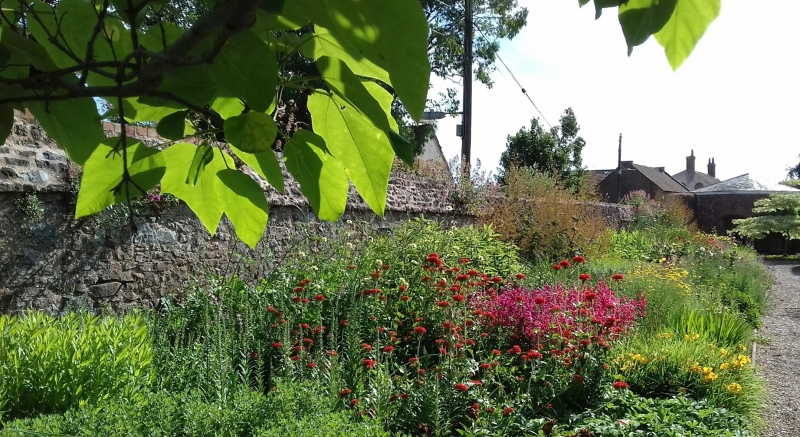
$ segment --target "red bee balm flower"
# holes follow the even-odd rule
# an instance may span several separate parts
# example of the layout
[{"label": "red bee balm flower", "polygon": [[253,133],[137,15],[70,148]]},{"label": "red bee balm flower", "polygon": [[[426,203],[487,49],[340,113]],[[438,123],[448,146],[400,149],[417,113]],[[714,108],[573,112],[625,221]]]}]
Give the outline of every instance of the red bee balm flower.
[{"label": "red bee balm flower", "polygon": [[451,304],[449,302],[445,301],[439,301],[438,303],[437,301],[437,306],[442,307],[449,307]]},{"label": "red bee balm flower", "polygon": [[623,275],[618,273],[619,274],[614,274],[611,279],[617,281],[625,280]]},{"label": "red bee balm flower", "polygon": [[307,364],[307,367],[310,368],[314,369],[318,367],[316,363],[312,362],[311,362]]},{"label": "red bee balm flower", "polygon": [[370,351],[372,350],[372,346],[366,343],[362,343],[364,344],[361,344],[361,348],[366,351]]},{"label": "red bee balm flower", "polygon": [[425,328],[421,326],[418,326],[414,328],[414,332],[417,334],[422,335],[426,333],[426,328]]},{"label": "red bee balm flower", "polygon": [[376,363],[378,363],[374,360],[366,359],[362,361],[362,362],[368,370],[369,369],[373,369]]},{"label": "red bee balm flower", "polygon": [[502,410],[502,414],[505,415],[509,415],[514,412],[514,408],[510,407],[507,407]]},{"label": "red bee balm flower", "polygon": [[459,391],[464,392],[468,391],[469,389],[469,388],[466,384],[460,383],[458,384],[456,384],[454,388]]},{"label": "red bee balm flower", "polygon": [[314,300],[318,302],[322,302],[322,301],[326,300],[325,296],[320,294],[318,294],[314,296]]},{"label": "red bee balm flower", "polygon": [[460,294],[457,294],[452,296],[452,299],[457,302],[461,302],[464,301],[465,297],[464,296]]},{"label": "red bee balm flower", "polygon": [[276,341],[277,342],[273,342],[272,345],[275,348],[281,348],[282,346],[282,344],[281,343]]},{"label": "red bee balm flower", "polygon": [[629,386],[626,382],[620,381],[618,381],[614,383],[613,386],[615,389],[622,389],[629,388]]},{"label": "red bee balm flower", "polygon": [[350,402],[350,406],[353,407],[355,407],[359,402],[359,400],[357,399],[352,399]]},{"label": "red bee balm flower", "polygon": [[390,353],[394,350],[394,347],[391,345],[387,345],[383,350],[383,352]]},{"label": "red bee balm flower", "polygon": [[572,261],[576,264],[580,264],[585,263],[586,259],[582,256],[578,255],[579,256],[575,256]]},{"label": "red bee balm flower", "polygon": [[571,267],[571,265],[569,261],[565,260],[561,260],[559,263],[562,267],[567,268]]},{"label": "red bee balm flower", "polygon": [[411,299],[410,298],[408,295],[404,295],[399,298],[403,301],[407,301]]},{"label": "red bee balm flower", "polygon": [[352,393],[352,390],[348,388],[347,388],[340,390],[339,395],[340,397],[344,397]]},{"label": "red bee balm flower", "polygon": [[515,275],[516,279],[522,280],[526,279],[526,277],[525,275],[521,273],[518,273]]},{"label": "red bee balm flower", "polygon": [[554,264],[553,266],[552,264],[552,269],[557,270],[557,271],[562,269],[562,266],[559,264]]},{"label": "red bee balm flower", "polygon": [[585,282],[591,279],[591,277],[590,275],[586,273],[581,273],[578,278],[583,282]]},{"label": "red bee balm flower", "polygon": [[491,281],[494,283],[498,283],[502,282],[502,278],[498,276],[496,276],[491,279]]}]

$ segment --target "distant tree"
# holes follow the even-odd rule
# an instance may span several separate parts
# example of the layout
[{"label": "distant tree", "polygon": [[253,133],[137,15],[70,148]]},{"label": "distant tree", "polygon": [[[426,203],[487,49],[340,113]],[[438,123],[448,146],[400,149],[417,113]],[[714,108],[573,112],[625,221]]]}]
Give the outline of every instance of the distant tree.
[{"label": "distant tree", "polygon": [[790,240],[800,239],[800,194],[782,193],[776,193],[767,198],[758,200],[754,204],[753,212],[760,215],[754,217],[733,220],[735,228],[728,233],[754,239],[761,239],[772,233],[780,234],[785,237],[786,241],[784,252],[788,251],[788,245]]},{"label": "distant tree", "polygon": [[507,139],[506,149],[501,156],[497,179],[499,183],[504,184],[506,172],[513,166],[530,168],[538,172],[561,175],[569,187],[578,185],[583,175],[581,152],[585,145],[584,139],[578,135],[580,128],[573,110],[568,108],[561,117],[558,124],[547,131],[536,118],[532,119],[530,129],[523,128],[513,136],[509,135]]},{"label": "distant tree", "polygon": [[788,172],[787,176],[792,179],[800,179],[800,163],[798,163],[798,164],[792,167],[787,168]]}]

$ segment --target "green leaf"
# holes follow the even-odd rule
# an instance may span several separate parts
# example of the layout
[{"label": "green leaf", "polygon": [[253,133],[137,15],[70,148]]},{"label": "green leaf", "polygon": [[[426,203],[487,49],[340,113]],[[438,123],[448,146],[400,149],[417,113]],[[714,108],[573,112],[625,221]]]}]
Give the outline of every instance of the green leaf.
[{"label": "green leaf", "polygon": [[126,151],[128,170],[132,182],[123,183],[123,155],[121,150],[113,152],[117,139],[113,138],[99,145],[85,163],[76,208],[75,219],[101,211],[112,204],[128,201],[128,197],[135,198],[145,193],[160,181],[166,170],[166,160],[161,151],[147,147],[139,142],[134,142],[128,146]]},{"label": "green leaf", "polygon": [[356,75],[377,79],[391,86],[389,73],[366,58],[360,57],[356,58],[354,54],[358,53],[356,47],[351,44],[346,40],[339,40],[326,29],[316,24],[314,34],[306,34],[301,41],[300,51],[305,56],[312,59],[318,59],[322,56],[327,56],[339,59],[345,62]]},{"label": "green leaf", "polygon": [[217,86],[229,92],[234,96],[240,98],[253,110],[259,112],[267,112],[275,99],[275,95],[278,70],[277,60],[267,44],[251,31],[246,31],[236,35],[229,40],[217,57],[211,69],[211,76]]},{"label": "green leaf", "polygon": [[277,126],[272,118],[267,114],[259,112],[250,112],[227,119],[224,126],[225,138],[231,144],[235,145],[238,149],[248,153],[254,153],[270,151],[275,139],[277,132]]},{"label": "green leaf", "polygon": [[24,59],[40,71],[51,71],[57,69],[57,67],[46,51],[44,47],[32,40],[17,34],[14,30],[7,26],[0,26],[0,45],[4,48],[9,50],[12,54]]},{"label": "green leaf", "polygon": [[243,173],[230,169],[220,170],[216,175],[216,188],[225,214],[232,223],[238,237],[252,248],[255,248],[259,240],[264,233],[267,224],[269,208],[264,192],[255,181]]},{"label": "green leaf", "polygon": [[188,174],[185,181],[186,184],[194,186],[199,182],[204,172],[207,165],[213,161],[214,157],[214,149],[208,145],[204,144],[196,147],[194,156],[188,170]]},{"label": "green leaf", "polygon": [[211,148],[212,158],[205,166],[195,185],[186,184],[188,170],[191,166],[196,154],[197,146],[185,143],[180,143],[167,148],[164,152],[167,164],[167,169],[161,181],[161,192],[172,194],[184,201],[197,216],[212,235],[214,235],[223,213],[223,208],[216,189],[216,173],[223,169],[235,167],[232,159],[226,154],[217,148]]},{"label": "green leaf", "polygon": [[383,217],[385,206],[388,180],[394,155],[392,147],[386,134],[346,103],[318,90],[308,98],[308,108],[311,113],[315,131],[324,138],[329,151],[344,164],[347,175],[356,187],[361,196],[374,212]]},{"label": "green leaf", "polygon": [[640,45],[646,41],[649,37],[662,29],[670,19],[676,7],[678,0],[630,0],[625,4],[619,7],[619,16],[618,16],[628,47],[628,56],[632,53],[633,47]]},{"label": "green leaf", "polygon": [[271,150],[255,153],[248,153],[239,149],[232,144],[229,144],[233,152],[246,164],[258,173],[261,177],[265,178],[270,185],[274,187],[282,193],[285,189],[283,175],[275,153]]},{"label": "green leaf", "polygon": [[[605,8],[619,7],[621,5],[627,2],[629,0],[594,0],[594,2],[596,13],[595,19],[599,19],[602,14],[602,10]],[[587,3],[588,3],[588,0],[581,0],[581,7]]]},{"label": "green leaf", "polygon": [[673,70],[677,70],[689,56],[711,23],[719,16],[721,8],[721,0],[679,0],[670,19],[661,30],[654,35],[659,44],[664,48],[669,62]]},{"label": "green leaf", "polygon": [[9,105],[0,105],[0,143],[4,143],[10,134],[14,124],[14,112],[13,108]]},{"label": "green leaf", "polygon": [[308,200],[317,216],[324,220],[335,221],[344,213],[349,189],[349,184],[345,170],[341,162],[328,152],[324,139],[309,131],[299,129],[284,147],[284,160],[287,168],[300,184],[302,192]]},{"label": "green leaf", "polygon": [[[355,74],[376,78],[392,86],[413,119],[419,120],[424,110],[429,85],[430,67],[427,54],[428,48],[428,27],[427,20],[419,2],[415,0],[296,0],[314,23],[316,35],[308,42],[316,46],[305,49],[304,53],[316,59],[321,53],[344,60]],[[374,70],[373,66],[388,73],[389,78],[377,77],[374,72],[362,74],[362,70]]]},{"label": "green leaf", "polygon": [[414,163],[414,146],[404,138],[394,131],[389,131],[388,137],[395,154],[404,162],[412,167]]},{"label": "green leaf", "polygon": [[27,107],[47,133],[60,147],[64,149],[70,159],[79,165],[83,165],[99,144],[105,140],[105,135],[101,124],[98,120],[97,108],[94,100],[90,98],[81,98],[68,101],[34,102],[27,103]]},{"label": "green leaf", "polygon": [[163,81],[158,90],[173,94],[180,97],[196,106],[203,107],[209,104],[219,92],[219,85],[211,78],[212,66],[208,65],[197,65],[192,66],[177,68],[164,75]]},{"label": "green leaf", "polygon": [[224,119],[227,119],[241,114],[244,109],[244,106],[239,98],[231,97],[226,97],[216,96],[210,106],[215,111]]},{"label": "green leaf", "polygon": [[184,29],[174,24],[162,21],[158,23],[158,25],[151,26],[142,34],[140,34],[139,41],[142,46],[147,49],[154,52],[160,52],[175,41],[184,33]]},{"label": "green leaf", "polygon": [[186,118],[188,114],[188,111],[180,111],[171,114],[161,119],[156,126],[156,131],[161,137],[172,140],[178,140],[187,136],[187,125]]},{"label": "green leaf", "polygon": [[[172,114],[186,109],[185,106],[179,104],[172,101],[155,97],[141,96],[123,99],[123,113],[126,120],[136,122],[156,122]],[[115,107],[102,115],[101,118],[105,119],[113,115],[119,115],[119,109]],[[117,103],[115,98],[107,98],[106,100]]]}]

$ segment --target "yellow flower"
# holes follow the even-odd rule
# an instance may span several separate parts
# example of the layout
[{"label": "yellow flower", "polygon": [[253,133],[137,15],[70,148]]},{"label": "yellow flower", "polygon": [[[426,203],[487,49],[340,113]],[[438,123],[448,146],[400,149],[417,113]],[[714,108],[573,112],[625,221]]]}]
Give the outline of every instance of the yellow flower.
[{"label": "yellow flower", "polygon": [[702,368],[702,372],[704,375],[708,375],[712,373],[713,373],[713,368],[711,367],[704,367]]},{"label": "yellow flower", "polygon": [[699,363],[695,363],[690,367],[690,371],[694,372],[699,373],[703,370],[702,369],[699,365]]},{"label": "yellow flower", "polygon": [[729,385],[725,385],[723,384],[728,392],[732,394],[740,393],[742,390],[742,386],[735,382]]},{"label": "yellow flower", "polygon": [[741,355],[738,355],[737,359],[744,364],[747,364],[751,362],[751,359],[747,356],[743,355],[739,354]]},{"label": "yellow flower", "polygon": [[693,334],[692,336],[692,340],[696,340],[699,339],[700,335],[698,334]]},{"label": "yellow flower", "polygon": [[658,338],[663,339],[669,339],[671,338],[671,334],[669,333],[661,333],[663,334],[658,334]]},{"label": "yellow flower", "polygon": [[740,344],[739,346],[738,344],[738,349],[740,352],[744,352],[747,349],[746,346]]},{"label": "yellow flower", "polygon": [[690,338],[691,337],[687,334],[684,335],[684,340],[688,341]]},{"label": "yellow flower", "polygon": [[724,348],[722,348],[719,350],[720,356],[726,356],[728,355],[728,351]]},{"label": "yellow flower", "polygon": [[730,366],[730,364],[726,362],[720,365],[720,369],[723,370],[727,370]]},{"label": "yellow flower", "polygon": [[681,386],[678,390],[679,393],[683,395],[685,395],[689,392],[688,391],[686,388],[682,387]]},{"label": "yellow flower", "polygon": [[711,373],[706,374],[703,379],[704,382],[709,383],[717,379],[719,377],[713,372],[709,372]]}]

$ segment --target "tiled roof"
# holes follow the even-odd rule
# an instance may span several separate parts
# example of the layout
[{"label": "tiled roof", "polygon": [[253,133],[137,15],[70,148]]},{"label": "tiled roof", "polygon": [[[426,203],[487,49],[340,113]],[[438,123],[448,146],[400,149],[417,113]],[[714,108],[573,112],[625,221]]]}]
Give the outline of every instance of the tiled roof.
[{"label": "tiled roof", "polygon": [[710,186],[720,182],[719,180],[705,173],[694,171],[689,171],[685,170],[671,176],[674,179],[690,190],[694,190],[697,183],[702,184],[701,188]]},{"label": "tiled roof", "polygon": [[694,194],[716,193],[725,192],[752,192],[756,191],[767,192],[800,192],[800,190],[781,185],[766,185],[750,178],[749,174],[745,174],[723,181],[713,185],[692,191]]},{"label": "tiled roof", "polygon": [[668,174],[658,169],[638,164],[631,164],[636,169],[656,185],[664,192],[685,192],[689,191],[682,185]]},{"label": "tiled roof", "polygon": [[616,169],[609,169],[605,170],[588,170],[584,173],[588,184],[591,186],[596,186],[600,184],[609,174],[613,173]]}]

